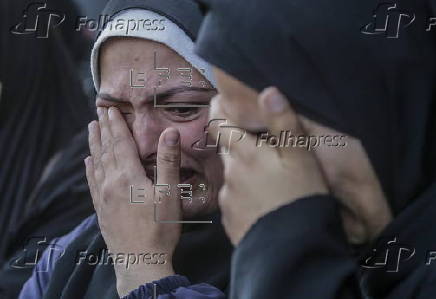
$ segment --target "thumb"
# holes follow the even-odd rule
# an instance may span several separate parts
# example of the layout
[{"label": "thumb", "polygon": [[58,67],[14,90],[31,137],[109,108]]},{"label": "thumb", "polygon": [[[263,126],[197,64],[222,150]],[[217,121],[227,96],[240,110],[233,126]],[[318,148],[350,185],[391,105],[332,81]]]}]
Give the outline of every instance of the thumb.
[{"label": "thumb", "polygon": [[[270,140],[275,140],[279,143],[283,142],[287,142],[287,140],[281,141],[281,139],[291,135],[296,136],[306,135],[296,113],[289,103],[288,99],[275,87],[268,87],[259,95],[258,102],[264,123],[267,125],[270,136],[274,136],[274,139],[272,137]],[[283,149],[283,144],[278,145],[280,154],[282,151],[291,152],[293,151],[289,149]]]},{"label": "thumb", "polygon": [[160,214],[159,218],[163,220],[169,219],[174,220],[179,219],[181,212],[181,204],[177,185],[179,184],[180,180],[180,135],[178,130],[174,128],[168,128],[160,135],[157,153],[156,186],[155,201],[160,202],[159,213]]}]

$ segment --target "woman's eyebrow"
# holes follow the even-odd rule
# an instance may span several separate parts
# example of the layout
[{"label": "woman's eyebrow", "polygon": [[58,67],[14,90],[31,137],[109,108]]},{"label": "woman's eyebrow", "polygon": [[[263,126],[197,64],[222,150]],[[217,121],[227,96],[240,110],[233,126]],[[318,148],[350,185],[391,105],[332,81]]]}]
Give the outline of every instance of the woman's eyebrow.
[{"label": "woman's eyebrow", "polygon": [[97,96],[97,98],[101,98],[103,100],[113,102],[125,104],[130,103],[130,102],[114,97],[109,94],[105,93],[98,93]]}]

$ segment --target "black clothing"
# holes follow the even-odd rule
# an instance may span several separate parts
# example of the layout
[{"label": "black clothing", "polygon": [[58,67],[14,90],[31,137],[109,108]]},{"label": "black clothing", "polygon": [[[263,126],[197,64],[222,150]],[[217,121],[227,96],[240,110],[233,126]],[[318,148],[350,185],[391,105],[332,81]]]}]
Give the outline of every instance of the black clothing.
[{"label": "black clothing", "polygon": [[[39,258],[43,249],[51,239],[67,233],[93,211],[92,204],[87,186],[83,161],[87,152],[87,133],[71,142],[86,126],[93,116],[92,110],[82,90],[72,55],[78,49],[69,49],[68,46],[79,43],[83,38],[70,26],[65,23],[53,29],[55,22],[45,24],[50,28],[47,38],[37,37],[48,18],[49,12],[54,10],[66,14],[66,19],[71,20],[74,8],[66,5],[68,1],[45,1],[47,8],[43,8],[44,3],[31,3],[26,0],[6,0],[0,2],[0,145],[1,166],[0,171],[0,298],[16,298],[24,282],[29,278],[35,261],[31,261]],[[32,29],[32,22],[36,22],[37,32],[24,32],[24,29]],[[76,33],[67,40],[63,39],[68,30]],[[17,25],[24,34],[18,34],[11,32]],[[37,19],[37,6],[41,9]],[[26,11],[29,6],[34,8]]]},{"label": "black clothing", "polygon": [[12,34],[9,29],[20,21],[24,22],[23,13],[28,1],[1,1],[0,6],[0,80],[1,84],[0,105],[0,156],[2,160],[0,172],[0,266],[8,259],[11,252],[6,252],[13,242],[23,241],[30,236],[14,235],[18,223],[23,220],[23,212],[50,160],[60,151],[86,126],[93,116],[87,100],[82,91],[69,50],[65,45],[59,31],[53,30],[48,38],[38,38],[31,36]]},{"label": "black clothing", "polygon": [[[97,265],[90,262],[79,262],[82,255],[102,257],[102,252],[108,251],[97,222],[98,218],[94,217],[93,223],[78,235],[67,247],[64,254],[58,259],[45,293],[43,299],[106,298],[119,298],[116,288],[116,279],[113,265],[104,258],[100,258]],[[207,283],[223,291],[227,290],[230,273],[230,257],[233,249],[226,236],[220,221],[220,215],[217,213],[210,216],[203,216],[202,219],[211,219],[214,224],[185,224],[173,257],[172,263],[176,273],[187,277],[192,284]]]},{"label": "black clothing", "polygon": [[87,138],[88,133],[86,128],[70,142],[64,151],[58,153],[49,165],[46,174],[42,176],[32,194],[29,194],[26,205],[18,222],[11,228],[10,233],[13,237],[6,249],[8,260],[4,262],[0,269],[0,298],[17,298],[23,284],[31,276],[35,260],[40,258],[43,251],[53,238],[61,236],[67,233],[93,212],[93,206],[87,183],[83,160],[89,153]]},{"label": "black clothing", "polygon": [[[393,246],[399,251],[398,244],[406,248],[397,272],[390,271],[398,260],[392,250],[393,262],[377,264],[365,254],[361,262],[365,267],[354,267],[339,228],[333,229],[333,222],[322,222],[333,218],[332,209],[315,204],[309,212],[300,200],[267,215],[254,226],[237,248],[232,261],[232,298],[359,298],[361,294],[351,278],[360,274],[363,290],[369,298],[436,298],[436,289],[432,286],[436,271],[426,264],[426,252],[436,248],[436,234],[430,232],[435,223],[436,141],[433,137],[436,127],[435,81],[436,77],[436,40],[433,33],[427,31],[429,16],[434,15],[434,1],[398,1],[388,4],[377,1],[319,1],[202,0],[203,11],[207,12],[197,43],[197,51],[204,59],[258,91],[268,86],[275,86],[286,95],[298,112],[322,124],[355,137],[362,141],[396,218],[373,244],[379,259]],[[313,221],[317,222],[318,234],[302,238],[299,231]],[[264,244],[275,244],[267,250],[260,250]],[[406,260],[406,255],[414,250],[416,255]],[[327,252],[315,251],[325,247]],[[290,249],[284,253],[285,245]]]},{"label": "black clothing", "polygon": [[[436,126],[434,95],[436,87],[436,40],[433,32],[426,32],[431,0],[408,1],[396,1],[398,9],[415,14],[417,20],[406,28],[400,27],[399,38],[388,38],[384,35],[368,35],[361,32],[363,25],[374,22],[373,10],[377,8],[378,1],[338,1],[318,0],[314,2],[280,0],[274,1],[206,0],[210,8],[199,34],[196,51],[206,60],[259,91],[268,86],[275,86],[285,94],[299,112],[320,123],[361,139],[395,215],[430,186],[436,177],[436,142],[432,135]],[[379,13],[377,17],[379,22],[386,16]]]},{"label": "black clothing", "polygon": [[345,238],[341,225],[341,219],[337,209],[335,199],[328,196],[311,196],[287,205],[269,213],[260,219],[254,224],[235,250],[232,260],[231,294],[230,298],[302,298],[320,298],[324,299],[345,298],[355,299],[360,298],[360,290],[357,282],[356,267],[356,262],[350,257]]}]

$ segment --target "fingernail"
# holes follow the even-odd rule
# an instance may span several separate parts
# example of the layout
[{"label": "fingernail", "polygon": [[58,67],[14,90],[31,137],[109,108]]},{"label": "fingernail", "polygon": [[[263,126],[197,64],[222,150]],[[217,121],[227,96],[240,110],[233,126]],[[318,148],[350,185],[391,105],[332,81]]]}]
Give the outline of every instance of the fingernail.
[{"label": "fingernail", "polygon": [[286,100],[277,90],[274,94],[266,98],[265,102],[266,106],[267,109],[272,113],[279,113],[283,112],[286,106]]},{"label": "fingernail", "polygon": [[173,129],[166,132],[164,138],[165,143],[170,146],[173,146],[177,144],[179,139],[179,135],[177,131]]},{"label": "fingernail", "polygon": [[102,113],[102,108],[101,107],[97,107],[97,114],[99,118],[101,117]]}]

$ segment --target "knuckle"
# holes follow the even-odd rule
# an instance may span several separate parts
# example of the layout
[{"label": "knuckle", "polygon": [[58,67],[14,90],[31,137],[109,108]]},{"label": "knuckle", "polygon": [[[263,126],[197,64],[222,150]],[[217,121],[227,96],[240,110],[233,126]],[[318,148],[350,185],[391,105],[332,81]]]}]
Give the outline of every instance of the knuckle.
[{"label": "knuckle", "polygon": [[108,140],[106,139],[102,141],[102,152],[106,152],[110,150],[112,147],[112,140]]},{"label": "knuckle", "polygon": [[113,191],[111,187],[113,185],[109,182],[111,181],[106,181],[102,184],[101,193],[102,201],[106,203],[107,202],[108,202],[113,193]]},{"label": "knuckle", "polygon": [[115,136],[113,139],[113,146],[117,147],[118,146],[125,144],[126,140],[127,141],[125,137],[121,136]]},{"label": "knuckle", "polygon": [[112,158],[110,153],[108,152],[103,152],[100,158],[101,162],[104,164],[109,164],[107,163],[111,162]]},{"label": "knuckle", "polygon": [[118,184],[120,184],[125,185],[129,180],[128,174],[123,171],[119,172],[118,172],[116,176],[116,179],[115,179]]},{"label": "knuckle", "polygon": [[165,153],[160,153],[158,157],[159,161],[172,166],[177,166],[179,162],[179,157],[178,155],[174,153],[167,152]]},{"label": "knuckle", "polygon": [[108,200],[108,198],[110,194],[109,190],[107,188],[103,188],[101,192],[101,194],[102,198],[101,198],[103,203],[106,203]]}]

